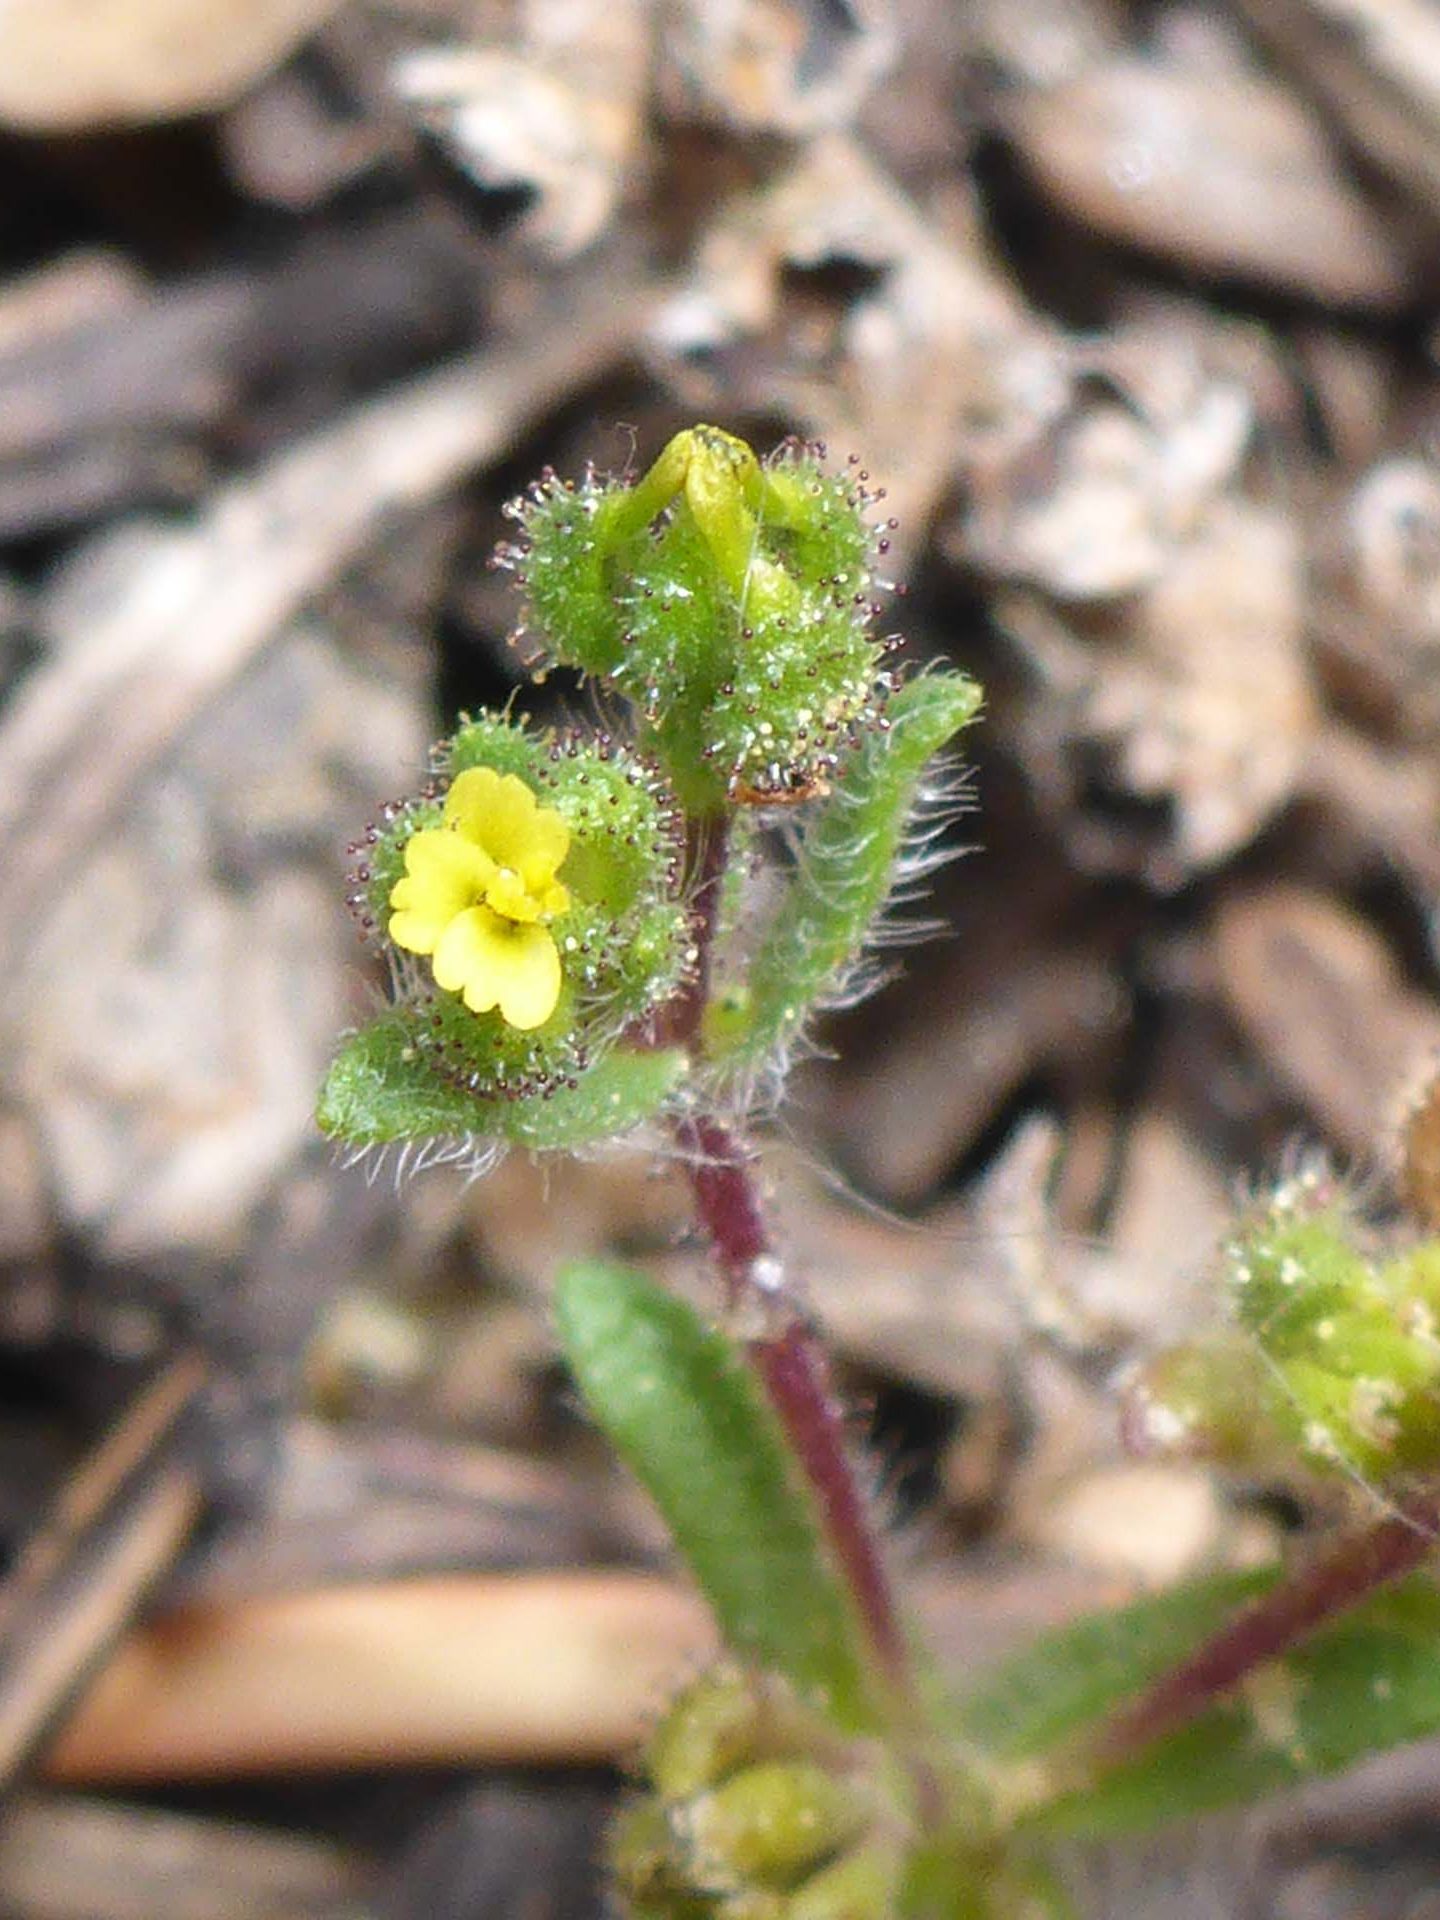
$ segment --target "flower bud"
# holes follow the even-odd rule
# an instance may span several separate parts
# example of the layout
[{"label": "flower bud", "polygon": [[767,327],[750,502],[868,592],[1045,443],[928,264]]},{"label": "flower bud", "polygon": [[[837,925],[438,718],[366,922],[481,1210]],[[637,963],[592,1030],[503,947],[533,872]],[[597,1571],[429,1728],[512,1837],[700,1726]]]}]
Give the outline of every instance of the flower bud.
[{"label": "flower bud", "polygon": [[789,1890],[859,1834],[869,1811],[863,1794],[816,1762],[800,1758],[759,1762],[733,1774],[717,1786],[691,1799],[680,1820],[696,1883],[716,1892],[735,1892],[754,1886],[777,1891]]},{"label": "flower bud", "polygon": [[1229,1242],[1225,1255],[1235,1331],[1161,1355],[1139,1376],[1127,1420],[1132,1437],[1153,1445],[1204,1451],[1233,1464],[1297,1460],[1308,1472],[1332,1472],[1382,1483],[1440,1466],[1440,1248],[1430,1242],[1382,1263],[1364,1250],[1359,1225],[1324,1175],[1314,1168],[1284,1184]]},{"label": "flower bud", "polygon": [[875,1745],[845,1737],[777,1680],[725,1666],[693,1683],[677,1700],[649,1743],[643,1762],[652,1793],[633,1802],[612,1831],[610,1861],[628,1914],[667,1920],[881,1920],[895,1909],[911,1822],[895,1772]]},{"label": "flower bud", "polygon": [[878,717],[890,687],[882,668],[886,647],[869,636],[879,542],[865,519],[865,479],[829,471],[815,450],[789,444],[763,468],[746,444],[710,426],[678,434],[636,484],[587,478],[578,488],[551,477],[511,508],[525,538],[500,556],[523,574],[528,627],[551,657],[609,678],[633,703],[687,805],[700,812],[723,801],[791,801],[822,789],[842,747]]}]

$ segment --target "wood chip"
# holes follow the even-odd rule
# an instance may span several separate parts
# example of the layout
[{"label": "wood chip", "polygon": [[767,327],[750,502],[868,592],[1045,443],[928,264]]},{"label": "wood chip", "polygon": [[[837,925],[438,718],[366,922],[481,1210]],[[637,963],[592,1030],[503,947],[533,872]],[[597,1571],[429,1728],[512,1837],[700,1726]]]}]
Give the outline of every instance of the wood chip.
[{"label": "wood chip", "polygon": [[1071,216],[1096,233],[1153,251],[1191,271],[1259,283],[1335,306],[1394,311],[1407,305],[1417,285],[1400,226],[1369,203],[1345,172],[1322,119],[1302,99],[1259,70],[1214,73],[1208,66],[1121,54],[1098,62],[1054,86],[1007,99],[1000,117],[1040,184]]},{"label": "wood chip", "polygon": [[0,122],[25,130],[83,130],[159,120],[219,107],[278,61],[334,11],[339,0],[10,0],[0,13]]},{"label": "wood chip", "polygon": [[50,1781],[74,1785],[198,1780],[395,1765],[580,1764],[627,1758],[670,1688],[714,1649],[713,1629],[696,1597],[649,1575],[575,1574],[477,1577],[349,1587],[179,1612],[152,1624],[123,1647],[51,1748],[44,1767]]},{"label": "wood chip", "polygon": [[1299,1095],[1331,1141],[1366,1164],[1400,1121],[1417,1066],[1440,1050],[1440,1011],[1432,997],[1413,991],[1377,933],[1337,902],[1290,884],[1227,899],[1217,917],[1215,950],[1225,997],[1277,1081]]}]

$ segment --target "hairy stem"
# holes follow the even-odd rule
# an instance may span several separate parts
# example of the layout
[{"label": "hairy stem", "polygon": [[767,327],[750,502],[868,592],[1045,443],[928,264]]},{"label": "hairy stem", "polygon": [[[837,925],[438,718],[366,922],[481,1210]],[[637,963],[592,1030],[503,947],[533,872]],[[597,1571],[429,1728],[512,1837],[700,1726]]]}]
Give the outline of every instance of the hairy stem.
[{"label": "hairy stem", "polygon": [[686,828],[686,881],[694,961],[683,987],[661,1012],[655,1037],[660,1045],[688,1047],[692,1053],[700,1051],[704,1014],[710,991],[711,961],[729,847],[729,818],[724,814],[691,816]]},{"label": "hairy stem", "polygon": [[[700,1224],[708,1237],[729,1308],[742,1314],[749,1308],[765,1331],[746,1340],[746,1352],[816,1499],[825,1533],[886,1678],[903,1688],[908,1666],[907,1651],[877,1540],[846,1449],[844,1424],[822,1347],[799,1310],[766,1223],[750,1155],[725,1123],[715,1116],[692,1112],[677,1119],[675,1133],[683,1154]],[[696,962],[687,986],[669,1007],[661,1023],[664,1041],[699,1052],[710,983],[710,964],[729,839],[726,817],[692,818],[687,831],[687,869]]]},{"label": "hairy stem", "polygon": [[1111,1762],[1194,1720],[1264,1664],[1280,1656],[1383,1587],[1417,1568],[1435,1551],[1440,1499],[1433,1495],[1404,1502],[1394,1512],[1349,1537],[1244,1608],[1182,1662],[1162,1676],[1107,1724],[1097,1742],[1098,1755]]},{"label": "hairy stem", "polygon": [[767,1232],[748,1156],[725,1125],[714,1118],[687,1116],[677,1126],[700,1221],[710,1240],[731,1310],[751,1309],[774,1329],[746,1340],[746,1351],[817,1502],[828,1541],[849,1588],[883,1672],[894,1683],[903,1685],[907,1664],[906,1647],[875,1535],[846,1448],[843,1418],[834,1395],[824,1351],[789,1296],[784,1269]]}]

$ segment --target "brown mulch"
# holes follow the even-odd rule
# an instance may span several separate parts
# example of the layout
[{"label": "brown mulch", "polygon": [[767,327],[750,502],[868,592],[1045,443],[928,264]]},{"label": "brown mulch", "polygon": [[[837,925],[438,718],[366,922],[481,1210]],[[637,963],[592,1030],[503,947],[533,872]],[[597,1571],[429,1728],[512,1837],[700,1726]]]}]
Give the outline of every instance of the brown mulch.
[{"label": "brown mulch", "polygon": [[[575,1251],[616,1249],[689,1281],[683,1194],[635,1157],[396,1183],[339,1163],[312,1129],[313,1094],[336,1037],[381,986],[343,906],[345,849],[460,711],[516,689],[509,588],[486,569],[504,500],[542,464],[623,466],[699,416],[768,443],[796,429],[858,454],[888,491],[909,658],[953,657],[988,685],[955,863],[926,907],[944,927],[870,1003],[832,1018],[766,1148],[777,1214],[871,1427],[899,1565],[947,1658],[974,1668],[1039,1626],[1204,1567],[1263,1557],[1300,1516],[1280,1493],[1121,1453],[1114,1384],[1126,1365],[1209,1313],[1214,1248],[1244,1191],[1313,1147],[1353,1174],[1377,1220],[1393,1217],[1396,1131],[1440,1048],[1440,93],[1440,17],[1400,0],[741,0],[109,0],[0,8],[0,1375],[0,1913],[26,1920],[393,1920],[598,1914],[594,1840],[636,1730],[709,1644],[650,1514],[579,1420],[548,1329],[548,1276]],[[1423,1746],[1276,1812],[1084,1866],[1093,1911],[1336,1920],[1432,1910],[1440,1749]],[[518,697],[544,712],[588,699],[561,676]]]}]

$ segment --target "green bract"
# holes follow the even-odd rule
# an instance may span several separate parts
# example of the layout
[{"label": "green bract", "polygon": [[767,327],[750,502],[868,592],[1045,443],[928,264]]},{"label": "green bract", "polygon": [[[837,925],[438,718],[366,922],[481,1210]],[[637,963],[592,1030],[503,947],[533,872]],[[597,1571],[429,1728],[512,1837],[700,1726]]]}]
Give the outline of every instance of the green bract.
[{"label": "green bract", "polygon": [[981,698],[978,684],[963,675],[935,670],[904,686],[891,700],[885,724],[868,734],[829,796],[815,804],[802,826],[790,881],[756,943],[736,942],[741,960],[732,977],[723,977],[712,1010],[711,1052],[726,1074],[755,1075],[773,1063],[782,1063],[813,1008],[845,985],[889,896],[928,763],[976,714]]}]

